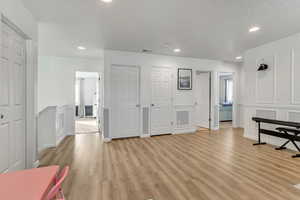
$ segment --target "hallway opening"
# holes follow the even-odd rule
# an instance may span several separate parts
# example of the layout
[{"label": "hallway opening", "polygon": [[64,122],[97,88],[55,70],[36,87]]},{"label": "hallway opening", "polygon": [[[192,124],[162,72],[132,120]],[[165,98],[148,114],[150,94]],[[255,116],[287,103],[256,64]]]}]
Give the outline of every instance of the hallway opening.
[{"label": "hallway opening", "polygon": [[96,72],[84,72],[76,71],[75,92],[75,134],[83,134],[98,133],[99,131],[99,79],[99,74]]}]

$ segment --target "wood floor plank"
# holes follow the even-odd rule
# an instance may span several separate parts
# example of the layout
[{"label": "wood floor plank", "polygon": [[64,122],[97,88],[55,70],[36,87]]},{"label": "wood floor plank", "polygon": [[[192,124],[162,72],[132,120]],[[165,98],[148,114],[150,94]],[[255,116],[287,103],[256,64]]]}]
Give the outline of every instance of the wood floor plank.
[{"label": "wood floor plank", "polygon": [[269,145],[254,147],[251,140],[244,138],[242,129],[223,128],[219,131],[209,132],[203,129],[195,134],[171,135],[148,138],[136,138],[117,140],[105,144],[97,134],[69,136],[56,148],[46,150],[40,157],[41,166],[45,166],[57,164],[61,166],[69,165],[71,169],[63,187],[68,200],[145,200],[149,199],[158,200],[280,200],[284,199],[293,200],[300,200],[300,191],[292,186],[300,183],[300,159],[291,159],[292,151],[275,151],[273,147]]}]

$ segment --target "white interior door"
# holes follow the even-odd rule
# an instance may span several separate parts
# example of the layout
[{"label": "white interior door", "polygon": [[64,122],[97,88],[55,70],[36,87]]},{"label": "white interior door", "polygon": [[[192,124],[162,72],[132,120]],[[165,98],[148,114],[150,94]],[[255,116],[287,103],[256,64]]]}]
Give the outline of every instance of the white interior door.
[{"label": "white interior door", "polygon": [[209,112],[210,100],[209,96],[210,76],[209,72],[205,72],[201,73],[197,73],[195,77],[195,84],[194,88],[195,96],[195,121],[196,125],[201,127],[208,128],[209,128]]},{"label": "white interior door", "polygon": [[119,138],[139,136],[140,134],[140,114],[139,85],[139,67],[117,66],[112,66],[111,73],[111,101],[112,105],[111,109],[112,113],[111,119],[112,129],[112,138]]},{"label": "white interior door", "polygon": [[168,68],[153,67],[152,70],[151,83],[152,89],[152,93],[151,116],[151,135],[157,135],[173,133],[172,132],[173,127],[172,122],[172,70]]},{"label": "white interior door", "polygon": [[25,40],[9,27],[3,23],[1,24],[2,32],[1,50],[0,81],[0,172],[7,171],[11,171],[23,169],[25,168],[25,55],[26,44]]}]

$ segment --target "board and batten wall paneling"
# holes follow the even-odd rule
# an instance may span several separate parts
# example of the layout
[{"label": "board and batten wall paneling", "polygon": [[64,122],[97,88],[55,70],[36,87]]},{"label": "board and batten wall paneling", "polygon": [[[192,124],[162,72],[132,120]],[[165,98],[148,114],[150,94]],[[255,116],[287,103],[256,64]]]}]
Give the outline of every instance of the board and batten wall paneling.
[{"label": "board and batten wall paneling", "polygon": [[299,42],[298,41],[299,46],[294,47],[292,50],[292,74],[291,78],[292,82],[292,104],[298,104],[300,105],[300,68],[300,46]]},{"label": "board and batten wall paneling", "polygon": [[274,103],[275,96],[276,90],[276,78],[275,80],[276,69],[275,56],[273,55],[269,55],[262,57],[258,58],[256,62],[258,67],[261,63],[268,64],[269,68],[265,71],[257,71],[256,74],[256,98],[257,103],[265,103],[269,104]]},{"label": "board and batten wall paneling", "polygon": [[[244,112],[245,136],[256,140],[257,134],[257,125],[252,121],[252,117],[257,116],[281,120],[300,121],[300,78],[300,33],[292,36],[276,41],[248,50],[244,56],[244,61],[243,72],[245,75],[244,86]],[[276,145],[280,145],[284,140],[274,137],[264,136],[265,142]],[[269,65],[269,70],[257,72],[258,64],[263,62]],[[275,128],[272,126],[266,126],[266,128]],[[270,111],[269,114],[264,111]],[[294,149],[290,145],[289,148]]]},{"label": "board and batten wall paneling", "polygon": [[290,102],[291,102],[291,88],[291,80],[292,60],[292,50],[288,48],[284,48],[278,50],[275,56],[276,56],[276,78],[275,76],[276,83],[276,87],[277,91],[276,92],[275,103],[280,104],[284,104]]}]

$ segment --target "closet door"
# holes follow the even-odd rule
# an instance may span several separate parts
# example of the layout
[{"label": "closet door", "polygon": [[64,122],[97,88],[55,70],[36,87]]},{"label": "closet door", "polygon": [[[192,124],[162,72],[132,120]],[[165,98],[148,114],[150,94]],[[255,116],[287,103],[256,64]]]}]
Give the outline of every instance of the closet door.
[{"label": "closet door", "polygon": [[25,53],[26,41],[13,30],[2,22],[1,27],[2,32],[1,43],[1,54],[0,77],[0,172],[7,171],[11,171],[23,169],[25,168],[25,96],[25,60],[26,56]]},{"label": "closet door", "polygon": [[151,115],[151,135],[159,135],[172,133],[172,76],[172,70],[168,68],[154,67],[152,69],[152,74],[151,78],[152,82],[152,94]]},{"label": "closet door", "polygon": [[210,93],[210,74],[209,72],[205,72],[196,75],[195,80],[194,90],[195,94],[195,121],[196,125],[205,128],[209,128],[209,115],[210,97],[209,99]]},{"label": "closet door", "polygon": [[111,92],[112,102],[112,123],[112,138],[121,138],[139,136],[140,134],[140,95],[139,69],[138,67],[118,66],[112,66],[111,73],[111,84],[112,88]]}]

